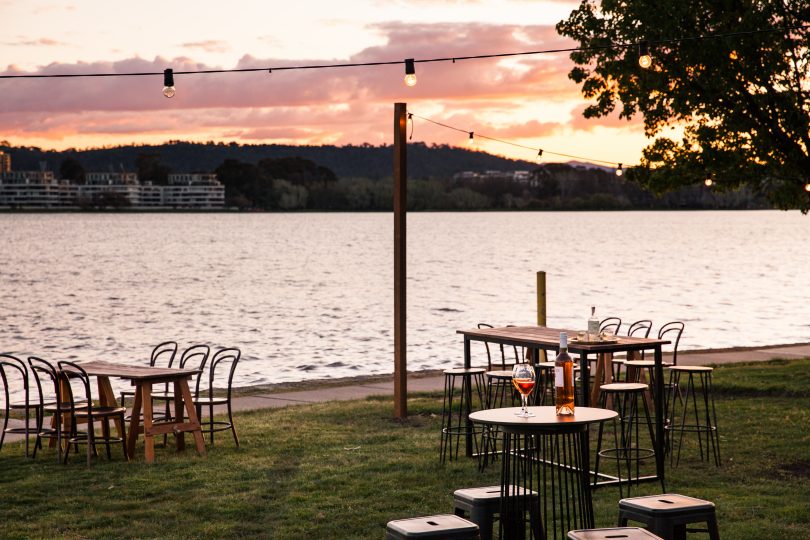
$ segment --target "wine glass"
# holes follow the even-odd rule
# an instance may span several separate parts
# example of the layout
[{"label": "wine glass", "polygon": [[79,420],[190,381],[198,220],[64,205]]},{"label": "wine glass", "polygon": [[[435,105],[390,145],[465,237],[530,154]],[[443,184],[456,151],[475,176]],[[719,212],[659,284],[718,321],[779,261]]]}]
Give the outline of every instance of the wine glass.
[{"label": "wine glass", "polygon": [[528,396],[533,390],[535,386],[536,378],[535,372],[531,364],[516,364],[513,369],[512,378],[513,384],[521,396],[522,407],[520,411],[514,414],[523,418],[536,416],[528,410],[527,403]]}]

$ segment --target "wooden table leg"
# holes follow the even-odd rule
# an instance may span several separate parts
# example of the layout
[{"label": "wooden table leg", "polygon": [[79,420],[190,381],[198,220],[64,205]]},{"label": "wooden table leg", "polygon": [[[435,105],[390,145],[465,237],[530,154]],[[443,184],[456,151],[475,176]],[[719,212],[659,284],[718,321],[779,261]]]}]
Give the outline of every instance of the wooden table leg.
[{"label": "wooden table leg", "polygon": [[[97,379],[100,403],[104,407],[117,407],[118,405],[109,378],[105,376],[98,376]],[[114,419],[117,432],[119,437],[125,438],[125,434],[123,422],[120,418],[116,417]]]},{"label": "wooden table leg", "polygon": [[143,426],[145,450],[145,458],[147,463],[154,463],[155,456],[154,451],[154,436],[152,432],[153,420],[153,416],[151,392],[152,383],[148,380],[141,382],[141,388],[143,415]]},{"label": "wooden table leg", "polygon": [[[179,381],[174,381],[174,393],[175,397],[174,401],[175,415],[174,421],[182,423],[184,418],[184,406],[185,398],[181,399],[182,393],[181,387]],[[175,434],[176,444],[176,449],[182,452],[185,448],[185,441],[184,432],[180,431]]]},{"label": "wooden table leg", "polygon": [[134,401],[131,416],[128,438],[128,442],[127,446],[130,459],[134,459],[135,447],[140,425],[140,417],[142,409],[141,383],[136,383]]},{"label": "wooden table leg", "polygon": [[186,412],[189,418],[190,424],[194,427],[193,432],[196,448],[199,455],[206,455],[205,446],[200,424],[189,388],[187,380],[185,379],[178,381],[180,387],[183,400],[185,403]]}]

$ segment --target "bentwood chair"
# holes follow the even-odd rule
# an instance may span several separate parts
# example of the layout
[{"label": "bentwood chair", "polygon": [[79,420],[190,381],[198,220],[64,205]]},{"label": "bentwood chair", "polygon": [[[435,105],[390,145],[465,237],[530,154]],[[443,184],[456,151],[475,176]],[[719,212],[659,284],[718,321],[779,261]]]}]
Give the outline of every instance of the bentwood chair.
[{"label": "bentwood chair", "polygon": [[[178,344],[174,341],[166,341],[155,346],[152,352],[150,360],[150,367],[161,366],[172,367],[178,348]],[[125,401],[127,397],[134,397],[134,391],[126,390],[121,392],[121,406],[127,406]],[[168,386],[163,390],[168,390]],[[168,416],[168,412],[165,414]]]},{"label": "bentwood chair", "polygon": [[[7,433],[24,435],[25,456],[29,458],[29,437],[36,434],[40,429],[42,414],[42,408],[39,400],[33,402],[28,368],[23,361],[10,354],[0,354],[0,377],[3,381],[5,401],[5,411],[2,438]],[[8,427],[9,413],[15,410],[24,411],[24,424],[19,427]],[[13,401],[9,398],[14,390],[10,386],[17,386],[12,383],[19,383],[19,389],[22,393],[22,401]],[[31,425],[31,415],[33,411],[35,426]],[[0,448],[3,442],[0,438]]]},{"label": "bentwood chair", "polygon": [[[198,417],[202,426],[202,431],[209,434],[211,444],[213,445],[215,432],[220,431],[231,430],[236,446],[239,447],[239,440],[233,421],[231,403],[233,377],[242,352],[237,348],[224,348],[215,353],[209,366],[207,395],[197,397],[195,393],[194,402]],[[214,409],[215,405],[226,405],[228,421],[214,421]],[[225,381],[223,375],[227,373],[226,396],[215,396],[215,386]],[[208,422],[203,424],[202,417],[203,406],[208,409]]]},{"label": "bentwood chair", "polygon": [[[200,386],[202,378],[210,353],[210,346],[202,344],[189,346],[182,354],[179,363],[179,368],[184,369],[198,369],[199,371],[195,378],[194,388],[190,388],[193,399],[197,399],[199,395]],[[165,415],[166,414],[165,420],[171,418],[171,410],[170,405],[175,398],[173,389],[165,389],[165,390],[151,393],[154,401],[166,401]]]},{"label": "bentwood chair", "polygon": [[607,317],[600,322],[600,332],[609,332],[615,335],[618,335],[622,324],[621,318],[617,317]]},{"label": "bentwood chair", "polygon": [[[57,443],[61,443],[61,430],[63,419],[70,411],[70,405],[62,400],[58,373],[54,365],[41,358],[32,356],[27,360],[38,389],[40,398],[40,405],[43,411],[43,417],[40,421],[33,456],[36,457],[37,448],[42,448],[42,439],[56,439]],[[51,425],[47,426],[44,421],[44,413],[49,413],[53,415]],[[57,460],[61,462],[61,444],[57,444]],[[86,406],[86,402],[80,401],[76,406]]]},{"label": "bentwood chair", "polygon": [[[630,325],[627,331],[627,336],[629,337],[648,338],[652,327],[652,320],[639,320]],[[614,381],[619,381],[621,377],[621,370],[624,365],[626,358],[617,358],[613,357],[613,365]],[[644,360],[644,351],[640,351],[640,358]]]},{"label": "bentwood chair", "polygon": [[[103,407],[94,405],[91,389],[90,377],[80,365],[66,361],[59,361],[58,366],[58,374],[62,389],[60,397],[66,403],[69,416],[66,437],[66,446],[83,444],[87,444],[87,466],[91,466],[91,456],[97,453],[97,445],[105,444],[107,457],[111,459],[111,443],[121,443],[125,460],[129,459],[126,445],[125,426],[125,408],[117,406],[113,407]],[[122,430],[120,437],[113,437],[110,432],[110,419],[117,420]],[[102,436],[95,434],[95,421],[101,421]],[[86,432],[79,432],[78,426],[80,422],[86,422]],[[64,463],[68,463],[69,451],[65,451]]]}]

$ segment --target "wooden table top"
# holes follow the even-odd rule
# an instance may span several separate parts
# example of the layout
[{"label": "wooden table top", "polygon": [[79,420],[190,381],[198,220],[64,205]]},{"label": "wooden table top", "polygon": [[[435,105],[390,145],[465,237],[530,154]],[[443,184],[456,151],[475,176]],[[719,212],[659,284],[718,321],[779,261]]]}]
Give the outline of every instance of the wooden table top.
[{"label": "wooden table top", "polygon": [[560,332],[567,332],[568,338],[569,351],[578,352],[612,352],[649,349],[671,343],[671,341],[652,338],[644,338],[620,336],[614,336],[616,341],[600,343],[581,343],[576,340],[577,330],[551,328],[542,326],[509,326],[509,327],[457,330],[457,334],[462,334],[467,338],[475,340],[546,349],[559,347]]},{"label": "wooden table top", "polygon": [[529,430],[536,429],[545,429],[557,427],[562,428],[580,426],[607,421],[619,415],[614,411],[600,408],[584,407],[576,406],[574,415],[557,416],[554,406],[532,406],[527,409],[536,416],[525,418],[517,416],[516,413],[520,411],[520,407],[512,407],[482,410],[471,413],[469,418],[474,422],[501,426],[507,428],[516,428]]},{"label": "wooden table top", "polygon": [[142,380],[158,380],[165,381],[187,378],[195,375],[201,371],[198,369],[186,369],[144,366],[134,366],[102,361],[91,361],[78,363],[90,376],[99,376],[116,377],[135,381]]}]

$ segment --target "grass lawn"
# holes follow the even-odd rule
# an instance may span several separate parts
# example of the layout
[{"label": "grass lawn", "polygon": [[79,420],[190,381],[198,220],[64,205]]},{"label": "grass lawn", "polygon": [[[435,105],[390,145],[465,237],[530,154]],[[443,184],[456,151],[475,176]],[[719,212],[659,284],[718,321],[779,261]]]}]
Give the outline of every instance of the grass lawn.
[{"label": "grass lawn", "polygon": [[[81,453],[66,466],[57,464],[52,450],[46,449],[34,460],[24,459],[21,443],[6,444],[0,452],[0,538],[211,538],[251,537],[289,539],[382,538],[387,520],[452,511],[452,492],[456,488],[498,484],[499,463],[481,475],[470,460],[438,465],[438,441],[441,395],[417,395],[409,401],[410,418],[404,422],[393,421],[391,398],[302,406],[240,414],[236,416],[242,447],[237,449],[225,433],[202,459],[191,448],[178,456],[171,447],[157,450],[157,463],[151,467],[143,463],[142,449],[134,463],[124,463],[117,448],[112,463],[101,457],[87,470]],[[696,448],[685,449],[679,468],[668,470],[668,490],[711,500],[717,504],[721,536],[725,539],[807,538],[810,525],[810,365],[810,359],[723,367],[715,369],[715,388],[721,436],[722,468],[697,461]],[[594,493],[597,526],[613,526],[617,513],[618,489],[602,489]],[[636,488],[632,494],[660,493],[660,485],[648,484]]]}]

